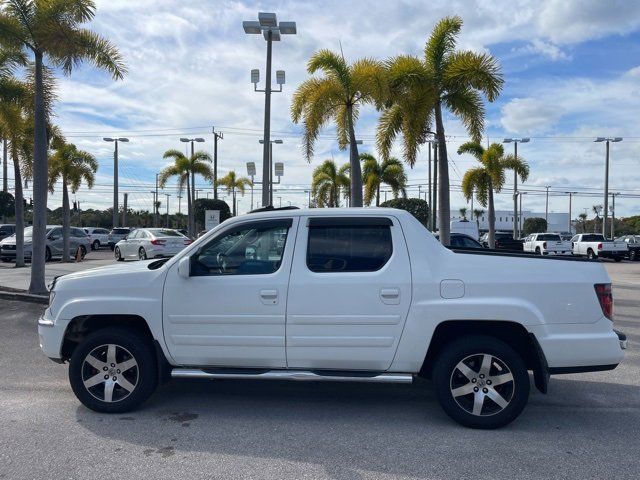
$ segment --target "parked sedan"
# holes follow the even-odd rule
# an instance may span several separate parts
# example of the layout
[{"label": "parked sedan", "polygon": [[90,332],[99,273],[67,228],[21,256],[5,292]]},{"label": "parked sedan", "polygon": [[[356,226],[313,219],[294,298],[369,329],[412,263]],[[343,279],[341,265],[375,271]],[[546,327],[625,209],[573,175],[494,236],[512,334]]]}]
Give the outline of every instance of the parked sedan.
[{"label": "parked sedan", "polygon": [[[455,249],[458,248],[469,248],[484,249],[485,247],[479,242],[469,235],[460,233],[455,233],[451,232],[450,235],[450,244],[449,248]],[[435,237],[439,239],[439,234],[436,232]]]},{"label": "parked sedan", "polygon": [[[55,257],[62,257],[63,249],[63,243],[62,226],[46,226],[46,237],[45,260],[48,261]],[[75,227],[70,227],[70,239],[69,254],[74,258],[79,250],[83,259],[90,248],[90,238],[83,229]],[[0,242],[0,256],[3,261],[15,260],[16,256],[16,237],[13,235]],[[25,227],[24,234],[24,256],[26,260],[30,260],[32,255],[32,237],[33,227]]]},{"label": "parked sedan", "polygon": [[90,237],[91,245],[91,250],[98,250],[102,246],[108,245],[109,240],[108,238],[110,233],[108,229],[97,227],[85,227],[84,230]]},{"label": "parked sedan", "polygon": [[117,243],[114,250],[115,257],[118,261],[122,261],[126,259],[134,259],[145,260],[149,258],[166,257],[170,257],[178,253],[193,241],[174,229],[150,228],[142,228],[133,231],[122,240]]}]

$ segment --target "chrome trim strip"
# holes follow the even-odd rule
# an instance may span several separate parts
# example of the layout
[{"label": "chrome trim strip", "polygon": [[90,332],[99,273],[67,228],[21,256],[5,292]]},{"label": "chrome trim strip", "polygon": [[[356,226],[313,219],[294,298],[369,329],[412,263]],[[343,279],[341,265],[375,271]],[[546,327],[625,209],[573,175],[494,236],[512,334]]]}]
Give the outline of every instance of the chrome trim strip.
[{"label": "chrome trim strip", "polygon": [[258,373],[243,373],[235,371],[227,373],[223,372],[209,372],[198,369],[174,368],[171,373],[172,378],[192,378],[215,379],[245,379],[268,380],[322,381],[351,382],[374,383],[413,383],[413,375],[404,373],[384,373],[373,376],[343,375],[323,375],[319,373],[309,371],[289,370],[276,370]]},{"label": "chrome trim strip", "polygon": [[45,318],[41,316],[38,320],[38,324],[39,326],[48,327],[53,327],[54,325],[54,321],[51,319],[45,319]]}]

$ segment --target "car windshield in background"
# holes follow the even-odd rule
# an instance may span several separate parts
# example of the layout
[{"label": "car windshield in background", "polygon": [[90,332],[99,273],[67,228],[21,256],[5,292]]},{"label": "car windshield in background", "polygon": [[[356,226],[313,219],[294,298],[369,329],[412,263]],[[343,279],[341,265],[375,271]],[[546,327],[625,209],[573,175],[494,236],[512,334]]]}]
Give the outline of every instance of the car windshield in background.
[{"label": "car windshield in background", "polygon": [[599,242],[604,241],[604,239],[603,235],[599,234],[586,234],[588,235],[583,235],[582,240],[584,242]]},{"label": "car windshield in background", "polygon": [[542,235],[538,235],[537,240],[544,241],[561,241],[561,237],[558,235],[548,234],[544,234]]},{"label": "car windshield in background", "polygon": [[498,239],[508,239],[513,238],[513,235],[511,233],[501,232],[496,232],[495,234],[495,238]]},{"label": "car windshield in background", "polygon": [[183,235],[177,231],[176,230],[166,229],[150,229],[148,230],[153,236],[158,237],[182,237]]},{"label": "car windshield in background", "polygon": [[129,229],[119,228],[114,228],[111,233],[114,234],[127,234],[131,231]]}]

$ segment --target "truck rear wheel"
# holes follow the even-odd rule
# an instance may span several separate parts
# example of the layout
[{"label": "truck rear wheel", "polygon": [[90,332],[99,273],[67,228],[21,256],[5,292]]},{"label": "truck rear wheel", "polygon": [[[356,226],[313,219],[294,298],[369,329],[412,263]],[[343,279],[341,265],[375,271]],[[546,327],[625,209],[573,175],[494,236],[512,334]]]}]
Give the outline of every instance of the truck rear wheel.
[{"label": "truck rear wheel", "polygon": [[513,421],[522,411],[527,403],[530,389],[529,376],[525,365],[520,355],[504,342],[492,337],[479,335],[461,338],[446,346],[437,359],[434,370],[433,379],[437,398],[444,411],[455,421],[467,427],[485,429],[499,428]]},{"label": "truck rear wheel", "polygon": [[69,375],[70,384],[77,398],[89,409],[105,413],[120,413],[133,410],[145,401],[154,391],[157,385],[157,368],[153,349],[147,340],[133,331],[120,328],[106,328],[88,335],[75,350],[70,360]]},{"label": "truck rear wheel", "polygon": [[587,258],[590,260],[595,260],[597,258],[594,253],[592,249],[588,249],[587,254]]}]

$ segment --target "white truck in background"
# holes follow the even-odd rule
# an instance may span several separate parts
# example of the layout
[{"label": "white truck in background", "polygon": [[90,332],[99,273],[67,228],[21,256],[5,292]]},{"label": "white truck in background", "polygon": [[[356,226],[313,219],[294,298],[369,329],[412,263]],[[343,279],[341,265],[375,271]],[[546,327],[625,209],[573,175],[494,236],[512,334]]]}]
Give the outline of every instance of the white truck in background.
[{"label": "white truck in background", "polygon": [[609,258],[619,262],[628,255],[628,244],[624,241],[606,240],[602,234],[594,234],[583,233],[575,235],[571,240],[572,255],[585,256],[591,260],[602,258]]},{"label": "white truck in background", "polygon": [[526,237],[523,243],[523,251],[533,253],[540,255],[547,255],[551,254],[560,255],[571,254],[571,242],[565,241],[562,240],[560,234],[550,233],[533,233]]},{"label": "white truck in background", "polygon": [[458,233],[467,235],[471,237],[475,240],[479,240],[479,232],[478,225],[475,221],[461,220],[454,220],[450,222],[450,233]]}]

